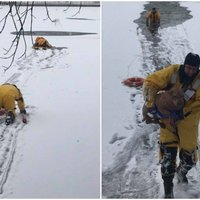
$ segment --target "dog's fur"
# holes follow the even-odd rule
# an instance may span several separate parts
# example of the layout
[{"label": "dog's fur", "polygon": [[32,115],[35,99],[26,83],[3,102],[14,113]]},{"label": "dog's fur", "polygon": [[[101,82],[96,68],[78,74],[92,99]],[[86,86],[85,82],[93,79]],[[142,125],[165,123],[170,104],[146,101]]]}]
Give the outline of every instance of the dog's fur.
[{"label": "dog's fur", "polygon": [[166,115],[169,115],[170,111],[177,111],[184,107],[184,93],[182,89],[180,88],[172,88],[170,90],[158,93],[156,97],[155,104],[158,110],[162,113]]},{"label": "dog's fur", "polygon": [[[168,116],[169,123],[175,128],[176,126],[176,120],[172,118],[171,119],[170,112],[174,111],[178,111],[182,109],[184,105],[184,93],[182,89],[180,88],[172,88],[171,90],[165,91],[160,91],[157,95],[155,100],[155,104],[157,108],[160,112],[166,116]],[[158,123],[162,128],[165,128],[165,126],[159,119],[155,119],[151,121],[154,123]]]},{"label": "dog's fur", "polygon": [[175,128],[176,128],[177,123],[177,119],[172,118],[172,112],[177,111],[179,111],[176,113],[179,113],[178,116],[183,117],[182,114],[181,110],[184,106],[184,91],[180,88],[173,88],[169,90],[167,90],[159,91],[156,96],[155,101],[155,105],[157,108],[159,112],[163,114],[165,118],[159,117],[155,115],[156,116],[152,116],[148,115],[149,111],[149,108],[144,105],[142,110],[144,118],[143,121],[144,121],[148,124],[153,123],[158,124],[163,128],[165,128],[166,127],[162,120],[163,119],[168,120],[170,125]]}]

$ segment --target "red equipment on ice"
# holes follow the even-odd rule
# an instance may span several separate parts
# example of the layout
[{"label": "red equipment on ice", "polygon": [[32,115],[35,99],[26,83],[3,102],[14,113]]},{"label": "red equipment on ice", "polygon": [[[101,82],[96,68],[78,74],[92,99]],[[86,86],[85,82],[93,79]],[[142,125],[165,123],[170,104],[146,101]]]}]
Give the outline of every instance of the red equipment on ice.
[{"label": "red equipment on ice", "polygon": [[129,87],[142,87],[144,80],[144,78],[138,77],[131,77],[133,78],[124,79],[126,80],[122,81],[123,84]]}]

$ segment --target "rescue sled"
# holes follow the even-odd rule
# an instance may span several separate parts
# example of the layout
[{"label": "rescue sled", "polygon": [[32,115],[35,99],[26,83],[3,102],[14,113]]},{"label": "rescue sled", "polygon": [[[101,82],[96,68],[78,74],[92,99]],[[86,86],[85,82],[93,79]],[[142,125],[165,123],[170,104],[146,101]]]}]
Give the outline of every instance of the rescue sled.
[{"label": "rescue sled", "polygon": [[142,87],[144,80],[144,78],[136,77],[133,77],[126,79],[123,81],[122,82],[123,84],[129,87]]}]

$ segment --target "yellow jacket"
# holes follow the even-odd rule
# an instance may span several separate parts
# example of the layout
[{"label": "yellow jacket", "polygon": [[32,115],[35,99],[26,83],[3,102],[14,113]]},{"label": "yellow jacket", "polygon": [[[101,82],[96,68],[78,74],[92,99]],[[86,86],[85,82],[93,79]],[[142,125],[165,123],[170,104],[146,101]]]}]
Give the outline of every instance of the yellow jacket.
[{"label": "yellow jacket", "polygon": [[24,101],[22,95],[20,91],[15,85],[9,84],[2,84],[4,85],[0,85],[0,108],[4,108],[6,110],[6,114],[8,111],[12,111],[15,116],[15,101],[17,101],[18,107],[20,111],[22,111],[26,108],[25,107]]},{"label": "yellow jacket", "polygon": [[[190,152],[196,151],[196,148],[198,144],[198,128],[200,116],[200,87],[198,87],[194,95],[187,101],[185,103],[183,110],[184,114],[191,113],[183,119],[177,122],[177,127],[179,139],[174,133],[173,134],[174,130],[169,124],[167,120],[163,120],[167,128],[161,128],[160,137],[160,142],[162,143],[175,142],[179,143],[179,147],[184,149]],[[146,103],[146,107],[153,107],[155,98],[157,92],[165,88],[170,85],[172,80],[173,74],[177,74],[180,67],[180,65],[171,65],[150,75],[145,79],[143,87],[144,96]],[[173,84],[173,87],[179,88],[183,86],[182,85],[179,80],[179,75],[177,75],[175,84]],[[186,87],[189,89],[192,88],[193,84],[200,78],[200,72],[193,81],[190,86]],[[175,143],[169,146],[176,146]]]},{"label": "yellow jacket", "polygon": [[146,18],[146,20],[147,26],[151,26],[154,22],[154,24],[158,24],[159,26],[160,22],[160,11],[159,13],[158,9],[154,15],[152,11],[148,11]]},{"label": "yellow jacket", "polygon": [[[171,65],[150,75],[145,79],[143,89],[144,89],[144,93],[145,99],[147,102],[147,107],[149,107],[153,106],[155,98],[156,93],[160,90],[162,90],[171,84],[171,79],[173,74],[178,72],[180,65]],[[185,113],[192,111],[192,112],[196,112],[200,111],[200,86],[196,91],[195,96],[185,103],[184,110]],[[173,87],[179,88],[183,86],[182,85],[179,81],[179,76],[177,76],[177,78],[176,82]],[[191,87],[192,89],[192,85],[196,80],[196,79],[200,79],[200,74],[197,75],[197,76],[190,86],[189,85],[189,89]]]},{"label": "yellow jacket", "polygon": [[44,37],[37,37],[35,41],[35,43],[33,47],[43,47],[50,48],[53,46],[51,45],[50,44]]}]

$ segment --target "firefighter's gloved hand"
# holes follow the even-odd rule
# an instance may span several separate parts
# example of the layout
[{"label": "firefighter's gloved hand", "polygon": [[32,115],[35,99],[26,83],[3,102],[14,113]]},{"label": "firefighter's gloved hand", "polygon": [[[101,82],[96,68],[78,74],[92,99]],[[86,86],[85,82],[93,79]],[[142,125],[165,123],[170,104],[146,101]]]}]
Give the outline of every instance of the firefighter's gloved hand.
[{"label": "firefighter's gloved hand", "polygon": [[21,110],[20,113],[26,115],[27,113],[25,109],[23,110]]},{"label": "firefighter's gloved hand", "polygon": [[5,113],[5,109],[1,108],[0,111],[0,116],[3,116]]},{"label": "firefighter's gloved hand", "polygon": [[11,112],[13,111],[9,111],[6,117],[5,123],[7,124],[5,125],[9,125],[13,123],[15,118],[13,113]]},{"label": "firefighter's gloved hand", "polygon": [[154,116],[150,114],[149,110],[153,108],[148,108],[148,107],[144,105],[142,111],[143,116],[143,120],[141,120],[146,122],[146,124],[152,124],[150,123],[159,124],[161,128],[166,128],[166,125],[161,121],[159,120],[161,119],[155,118],[154,117]]},{"label": "firefighter's gloved hand", "polygon": [[27,122],[27,117],[26,119],[27,113],[25,109],[23,110],[20,111],[20,112],[22,116],[22,122],[26,124]]},{"label": "firefighter's gloved hand", "polygon": [[152,123],[153,119],[149,114],[150,107],[149,109],[144,103],[142,110],[143,118],[143,122],[144,120],[147,124]]}]

